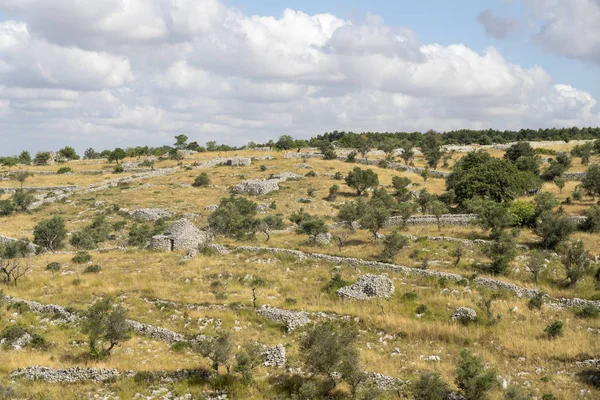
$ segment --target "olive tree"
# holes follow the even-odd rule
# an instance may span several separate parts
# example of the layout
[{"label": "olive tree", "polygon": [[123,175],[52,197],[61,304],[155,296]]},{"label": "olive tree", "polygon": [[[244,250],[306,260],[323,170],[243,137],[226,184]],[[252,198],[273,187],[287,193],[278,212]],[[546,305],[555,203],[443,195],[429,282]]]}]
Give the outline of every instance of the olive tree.
[{"label": "olive tree", "polygon": [[346,177],[345,181],[348,186],[355,189],[359,197],[365,190],[379,186],[379,182],[378,175],[374,171],[370,169],[364,170],[356,166],[352,171],[350,171]]},{"label": "olive tree", "polygon": [[33,234],[34,234],[34,239],[33,243],[38,245],[53,252],[57,251],[63,247],[67,232],[63,218],[59,216],[55,216],[50,219],[43,220],[35,226]]},{"label": "olive tree", "polygon": [[256,216],[257,214],[257,204],[243,197],[231,197],[221,199],[219,206],[208,218],[209,225],[216,232],[228,236],[232,236],[238,238],[242,238],[254,235],[259,226],[259,221]]},{"label": "olive tree", "polygon": [[121,304],[114,306],[110,297],[96,302],[86,312],[82,324],[82,332],[88,335],[89,341],[90,353],[93,358],[99,359],[103,359],[109,356],[114,347],[129,339],[131,328],[127,320],[127,311]]}]

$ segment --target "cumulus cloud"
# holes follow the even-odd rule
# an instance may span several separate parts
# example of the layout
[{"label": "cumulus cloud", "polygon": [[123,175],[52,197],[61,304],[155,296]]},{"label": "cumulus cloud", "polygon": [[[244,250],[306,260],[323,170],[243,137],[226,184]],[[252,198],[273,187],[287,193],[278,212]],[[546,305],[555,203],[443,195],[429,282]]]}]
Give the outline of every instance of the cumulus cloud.
[{"label": "cumulus cloud", "polygon": [[526,9],[534,18],[540,22],[541,26],[535,37],[538,42],[545,50],[569,57],[600,64],[600,0],[522,0]]},{"label": "cumulus cloud", "polygon": [[477,18],[478,22],[483,25],[486,34],[497,39],[505,39],[509,37],[513,34],[520,28],[520,24],[518,20],[513,18],[503,18],[496,15],[491,9],[487,9],[479,14]]},{"label": "cumulus cloud", "polygon": [[200,142],[214,140],[241,145],[251,140],[262,142],[285,133],[304,138],[333,129],[381,131],[475,128],[513,129],[571,125],[599,125],[600,119],[595,99],[584,91],[557,83],[540,67],[527,68],[508,62],[493,46],[480,53],[461,44],[445,45],[420,43],[416,31],[386,25],[380,17],[368,16],[364,23],[350,22],[331,14],[309,15],[297,10],[285,10],[281,16],[249,16],[216,0],[109,0],[91,3],[81,0],[0,0],[0,10],[7,10],[17,21],[0,21],[0,135],[9,140],[2,151],[15,153],[27,143],[33,150],[54,149],[69,143],[79,148],[171,143],[173,135],[183,133]]}]

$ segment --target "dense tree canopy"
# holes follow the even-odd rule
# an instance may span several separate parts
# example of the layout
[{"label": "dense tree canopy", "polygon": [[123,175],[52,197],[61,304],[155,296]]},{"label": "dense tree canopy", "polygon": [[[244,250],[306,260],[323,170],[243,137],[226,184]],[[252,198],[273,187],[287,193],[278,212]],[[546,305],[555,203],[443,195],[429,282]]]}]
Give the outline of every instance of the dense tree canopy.
[{"label": "dense tree canopy", "polygon": [[482,151],[476,151],[468,154],[458,161],[453,171],[447,179],[446,188],[455,192],[457,202],[462,205],[467,201],[476,197],[501,202],[510,201],[521,195],[525,194],[529,191],[539,188],[540,184],[539,179],[532,173],[528,171],[520,171],[511,161],[495,158]]}]

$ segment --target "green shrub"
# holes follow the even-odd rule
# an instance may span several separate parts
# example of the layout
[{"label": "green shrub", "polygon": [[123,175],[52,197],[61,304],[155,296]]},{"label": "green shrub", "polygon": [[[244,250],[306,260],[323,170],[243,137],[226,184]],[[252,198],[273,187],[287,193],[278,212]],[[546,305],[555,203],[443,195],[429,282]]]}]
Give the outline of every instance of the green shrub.
[{"label": "green shrub", "polygon": [[101,266],[97,265],[90,265],[85,268],[84,273],[97,273],[101,272]]},{"label": "green shrub", "polygon": [[563,321],[559,320],[553,320],[544,330],[544,331],[548,336],[551,340],[555,338],[563,335],[563,331],[564,325]]},{"label": "green shrub", "polygon": [[357,152],[353,151],[350,153],[349,153],[345,161],[349,163],[353,163],[356,162]]},{"label": "green shrub", "polygon": [[195,180],[192,184],[193,187],[206,187],[210,185],[210,179],[207,173],[203,172],[195,178]]},{"label": "green shrub", "polygon": [[402,299],[406,301],[413,301],[417,299],[418,298],[418,294],[416,292],[412,291],[411,292],[407,292],[402,295]]},{"label": "green shrub", "polygon": [[277,209],[277,205],[275,201],[273,201],[269,204],[269,208],[275,210]]},{"label": "green shrub", "polygon": [[12,214],[15,210],[15,206],[13,202],[13,201],[6,199],[8,200],[0,200],[0,216],[7,216]]},{"label": "green shrub", "polygon": [[59,271],[61,267],[61,264],[57,262],[48,263],[45,269],[54,273]]},{"label": "green shrub", "polygon": [[596,318],[600,316],[600,308],[597,307],[590,304],[588,304],[576,310],[575,309],[575,314],[577,317],[586,319],[591,318]]},{"label": "green shrub", "polygon": [[443,379],[439,373],[433,373],[427,372],[421,374],[418,380],[414,383],[412,393],[413,391],[414,400],[443,400],[449,398],[451,391],[449,386]]},{"label": "green shrub", "polygon": [[317,175],[315,171],[310,171],[306,173],[305,176],[306,177],[316,177]]},{"label": "green shrub", "polygon": [[87,251],[80,251],[76,253],[76,254],[72,259],[73,262],[79,264],[83,264],[88,262],[91,261],[92,257]]},{"label": "green shrub", "polygon": [[263,172],[267,170],[267,167],[265,165],[261,165],[260,167],[260,171],[264,171]]},{"label": "green shrub", "polygon": [[493,388],[498,385],[496,378],[497,372],[493,369],[489,368],[485,368],[481,358],[475,356],[467,349],[463,349],[460,354],[460,358],[457,365],[456,376],[456,383],[464,396],[465,400],[484,400],[488,398],[488,392]]},{"label": "green shrub", "polygon": [[113,172],[113,173],[117,174],[119,173],[123,173],[125,171],[124,167],[120,164],[118,164],[114,167]]},{"label": "green shrub", "polygon": [[337,271],[333,273],[332,277],[326,284],[323,289],[327,292],[332,294],[343,287],[347,286],[351,284],[350,282],[343,279],[340,273],[340,272]]},{"label": "green shrub", "polygon": [[297,299],[293,298],[286,298],[285,300],[285,304],[288,305],[296,305],[297,303]]},{"label": "green shrub", "polygon": [[407,246],[409,241],[406,236],[402,235],[395,231],[394,233],[387,235],[384,240],[384,247],[380,255],[381,260],[392,262],[394,258],[398,252]]},{"label": "green shrub", "polygon": [[334,174],[333,179],[338,180],[342,180],[344,179],[344,175],[339,171],[338,171]]},{"label": "green shrub", "polygon": [[545,297],[545,293],[541,292],[538,292],[534,297],[530,298],[527,305],[530,310],[537,309],[541,309],[544,303]]},{"label": "green shrub", "polygon": [[69,167],[61,167],[57,172],[57,174],[64,174],[71,173],[73,172],[71,168]]},{"label": "green shrub", "polygon": [[416,309],[416,313],[421,315],[427,313],[429,311],[427,306],[424,304],[420,304]]}]

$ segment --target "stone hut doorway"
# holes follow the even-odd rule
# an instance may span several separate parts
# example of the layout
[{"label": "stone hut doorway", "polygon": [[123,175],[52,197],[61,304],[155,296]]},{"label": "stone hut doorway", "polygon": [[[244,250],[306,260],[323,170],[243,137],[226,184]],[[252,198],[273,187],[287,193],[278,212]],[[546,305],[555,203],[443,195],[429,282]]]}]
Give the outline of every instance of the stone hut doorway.
[{"label": "stone hut doorway", "polygon": [[174,251],[175,249],[175,240],[173,239],[169,239],[170,245],[170,251]]}]

